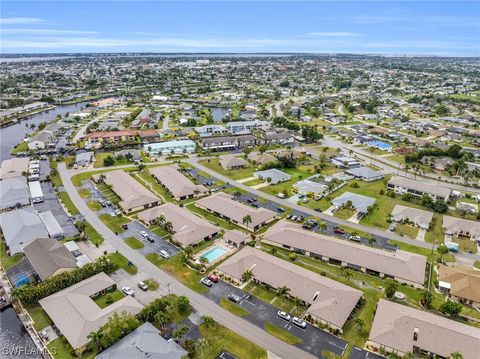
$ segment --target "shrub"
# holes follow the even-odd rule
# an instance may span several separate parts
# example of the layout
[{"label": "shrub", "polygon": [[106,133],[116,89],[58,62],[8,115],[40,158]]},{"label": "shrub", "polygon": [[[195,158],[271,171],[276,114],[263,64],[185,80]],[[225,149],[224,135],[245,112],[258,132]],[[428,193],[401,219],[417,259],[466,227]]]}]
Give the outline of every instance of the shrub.
[{"label": "shrub", "polygon": [[297,255],[294,253],[290,253],[288,256],[289,260],[294,261],[297,259]]}]

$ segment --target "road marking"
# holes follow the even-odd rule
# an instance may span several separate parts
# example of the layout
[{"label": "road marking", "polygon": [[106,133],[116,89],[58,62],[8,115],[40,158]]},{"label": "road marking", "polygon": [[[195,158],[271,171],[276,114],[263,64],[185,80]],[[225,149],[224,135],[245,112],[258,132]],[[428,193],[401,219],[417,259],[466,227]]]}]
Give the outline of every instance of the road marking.
[{"label": "road marking", "polygon": [[335,347],[339,348],[340,349],[345,350],[346,348],[346,344],[344,347],[340,346],[337,344],[330,341],[328,341],[328,343]]},{"label": "road marking", "polygon": [[287,328],[288,332],[292,327],[291,325]]},{"label": "road marking", "polygon": [[357,347],[354,347],[354,351],[355,350],[361,351],[361,349]]},{"label": "road marking", "polygon": [[285,329],[288,325],[288,324],[287,322],[284,326]]}]

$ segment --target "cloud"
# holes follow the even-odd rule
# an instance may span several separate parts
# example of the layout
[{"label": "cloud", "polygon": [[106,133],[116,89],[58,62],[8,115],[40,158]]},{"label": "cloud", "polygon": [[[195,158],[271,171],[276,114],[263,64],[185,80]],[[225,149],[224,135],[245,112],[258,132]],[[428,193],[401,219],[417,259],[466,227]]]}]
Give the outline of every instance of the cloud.
[{"label": "cloud", "polygon": [[350,32],[311,32],[305,34],[311,36],[326,37],[359,37],[364,36],[363,34]]},{"label": "cloud", "polygon": [[93,34],[97,34],[97,31],[72,30],[68,30],[46,29],[38,29],[16,28],[8,28],[6,29],[1,29],[2,33],[18,34],[39,35],[70,35]]},{"label": "cloud", "polygon": [[11,17],[7,18],[0,18],[0,24],[3,25],[11,25],[24,24],[22,25],[31,24],[44,24],[48,23],[48,21],[44,19],[40,18],[28,17]]}]

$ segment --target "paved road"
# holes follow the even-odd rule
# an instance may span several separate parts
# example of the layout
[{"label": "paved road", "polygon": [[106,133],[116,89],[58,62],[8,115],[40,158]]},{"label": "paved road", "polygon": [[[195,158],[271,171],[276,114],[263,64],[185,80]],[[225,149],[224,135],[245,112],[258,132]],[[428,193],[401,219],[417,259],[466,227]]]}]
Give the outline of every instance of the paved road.
[{"label": "paved road", "polygon": [[161,270],[150,262],[141,254],[116,238],[115,234],[91,211],[81,198],[71,180],[71,176],[79,172],[67,170],[65,164],[61,163],[58,167],[59,173],[66,191],[80,212],[84,217],[111,246],[130,260],[141,270],[164,286],[169,285],[170,290],[174,293],[187,296],[190,299],[192,306],[196,308],[200,315],[208,315],[214,318],[218,322],[269,351],[282,358],[291,358],[306,359],[315,357],[308,353],[293,346],[289,345],[270,335],[253,324],[246,321],[225,310],[208,299],[185,286],[174,278]]},{"label": "paved road", "polygon": [[[359,224],[354,223],[307,208],[269,194],[245,185],[220,174],[198,163],[201,158],[192,157],[185,161],[206,173],[239,188],[249,192],[259,197],[264,198],[285,207],[289,207],[293,209],[321,219],[327,221],[340,225],[344,225],[357,230],[364,231],[371,234],[376,237],[386,238],[388,240],[396,240],[419,247],[425,248],[431,250],[432,248],[432,244],[415,240],[400,236],[394,233]],[[457,259],[471,266],[475,260],[480,260],[480,254],[471,254],[462,252],[454,254]]]},{"label": "paved road", "polygon": [[79,141],[82,136],[84,136],[85,133],[88,126],[95,122],[104,118],[110,115],[110,112],[99,116],[98,116],[94,118],[80,128],[78,132],[75,135],[72,141],[72,143],[75,143]]}]

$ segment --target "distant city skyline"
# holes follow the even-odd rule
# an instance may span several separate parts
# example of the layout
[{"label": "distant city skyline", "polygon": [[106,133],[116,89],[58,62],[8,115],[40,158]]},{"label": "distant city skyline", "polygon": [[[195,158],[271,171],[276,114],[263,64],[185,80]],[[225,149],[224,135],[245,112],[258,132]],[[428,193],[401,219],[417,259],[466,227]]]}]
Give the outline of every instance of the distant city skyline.
[{"label": "distant city skyline", "polygon": [[452,1],[408,2],[379,1],[355,2],[247,2],[214,2],[110,1],[99,2],[53,1],[2,1],[1,34],[1,52],[5,54],[18,53],[128,52],[197,53],[336,53],[459,56],[480,56],[480,3],[475,1],[463,2]]}]

